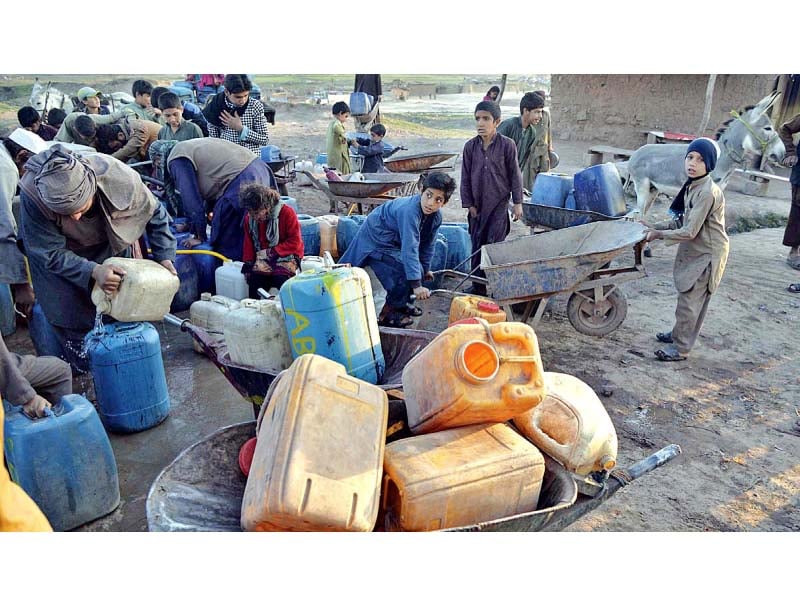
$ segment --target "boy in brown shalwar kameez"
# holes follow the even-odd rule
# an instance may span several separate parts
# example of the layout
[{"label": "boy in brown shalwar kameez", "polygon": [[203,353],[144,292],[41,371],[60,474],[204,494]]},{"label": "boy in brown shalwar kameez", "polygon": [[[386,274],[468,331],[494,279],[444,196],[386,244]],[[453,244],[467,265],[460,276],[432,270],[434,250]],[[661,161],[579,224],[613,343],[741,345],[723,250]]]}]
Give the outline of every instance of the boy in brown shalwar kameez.
[{"label": "boy in brown shalwar kameez", "polygon": [[729,250],[729,243],[725,228],[724,208],[726,204],[721,189],[713,182],[710,173],[715,167],[719,152],[716,142],[707,138],[697,138],[688,147],[684,166],[689,177],[670,208],[678,213],[683,213],[682,225],[677,229],[675,221],[648,229],[646,240],[664,239],[669,243],[680,243],[674,265],[674,280],[678,293],[675,325],[672,331],[655,335],[658,341],[668,344],[665,348],[655,351],[656,357],[663,361],[685,360],[696,341],[706,313],[711,296],[717,288],[724,272]]}]

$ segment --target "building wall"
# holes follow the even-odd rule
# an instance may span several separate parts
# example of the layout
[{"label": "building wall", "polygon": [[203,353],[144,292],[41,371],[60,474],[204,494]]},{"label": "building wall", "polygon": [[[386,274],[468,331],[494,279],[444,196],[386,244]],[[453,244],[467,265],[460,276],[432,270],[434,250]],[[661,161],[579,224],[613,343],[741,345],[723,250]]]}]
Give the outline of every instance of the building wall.
[{"label": "building wall", "polygon": [[[645,143],[645,130],[673,131],[695,135],[702,119],[708,75],[553,75],[551,81],[551,107],[553,135],[555,139],[590,141],[599,141],[605,144],[634,149]],[[773,90],[777,75],[718,75],[713,93],[711,117],[704,135],[711,136],[730,115],[731,109],[740,110],[745,106],[754,104]]]}]

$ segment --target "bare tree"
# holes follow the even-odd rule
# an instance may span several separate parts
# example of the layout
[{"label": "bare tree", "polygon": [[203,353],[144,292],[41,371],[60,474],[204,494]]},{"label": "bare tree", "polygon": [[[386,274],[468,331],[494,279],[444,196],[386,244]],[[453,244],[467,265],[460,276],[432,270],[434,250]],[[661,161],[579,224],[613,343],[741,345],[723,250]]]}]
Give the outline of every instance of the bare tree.
[{"label": "bare tree", "polygon": [[699,128],[697,134],[698,137],[703,136],[709,121],[712,107],[712,98],[715,85],[715,82],[717,75],[709,75],[705,97],[705,103],[702,120]]},{"label": "bare tree", "polygon": [[504,92],[506,85],[507,79],[507,75],[503,74],[501,77],[500,87],[500,91],[497,98],[496,102],[499,104],[501,102]]}]

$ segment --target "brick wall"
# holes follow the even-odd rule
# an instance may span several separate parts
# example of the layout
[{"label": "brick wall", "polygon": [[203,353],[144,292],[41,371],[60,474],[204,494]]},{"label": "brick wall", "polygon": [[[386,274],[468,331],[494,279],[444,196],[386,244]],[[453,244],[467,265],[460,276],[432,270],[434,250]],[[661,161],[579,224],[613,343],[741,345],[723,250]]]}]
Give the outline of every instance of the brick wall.
[{"label": "brick wall", "polygon": [[[551,107],[553,135],[556,140],[600,141],[610,145],[634,149],[645,143],[644,130],[676,131],[695,135],[702,119],[708,75],[551,75]],[[711,116],[705,134],[711,136],[728,116],[731,109],[741,110],[744,106],[754,104],[772,91],[777,75],[717,75],[714,91]]]}]

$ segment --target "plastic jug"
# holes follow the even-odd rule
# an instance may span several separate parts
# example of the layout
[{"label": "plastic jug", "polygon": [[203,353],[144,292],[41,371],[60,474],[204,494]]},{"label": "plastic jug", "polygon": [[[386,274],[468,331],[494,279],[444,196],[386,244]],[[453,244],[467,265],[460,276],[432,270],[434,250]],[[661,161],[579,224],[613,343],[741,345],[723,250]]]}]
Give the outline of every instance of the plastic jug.
[{"label": "plastic jug", "polygon": [[352,115],[365,115],[369,114],[372,107],[372,97],[364,92],[354,92],[350,94],[350,100],[349,105]]},{"label": "plastic jug", "polygon": [[119,505],[120,497],[117,465],[109,439],[92,404],[83,396],[72,394],[61,398],[45,418],[31,419],[24,414],[21,408],[5,404],[6,415],[4,425],[5,453],[11,477],[32,498],[48,519],[54,530],[61,531],[72,529],[109,513]]},{"label": "plastic jug", "polygon": [[85,346],[94,383],[95,393],[102,422],[110,431],[135,432],[152,428],[164,420],[169,414],[170,402],[165,375],[158,331],[149,323],[112,323],[104,326],[103,331],[90,330],[85,339]]},{"label": "plastic jug", "polygon": [[161,265],[151,260],[112,257],[105,260],[103,264],[121,267],[126,273],[116,293],[108,297],[96,283],[90,297],[100,312],[109,315],[118,321],[128,322],[147,321],[160,321],[170,310],[170,305],[180,286],[180,280]]},{"label": "plastic jug", "polygon": [[0,283],[0,332],[4,337],[13,334],[16,329],[16,317],[14,309],[14,303],[13,298],[9,284],[4,283]]},{"label": "plastic jug", "polygon": [[512,515],[536,510],[545,469],[544,458],[537,448],[505,424],[482,424],[436,432],[391,442],[385,447],[384,480],[381,505],[387,530],[426,531],[466,526]]},{"label": "plastic jug", "polygon": [[299,531],[369,531],[373,529],[377,516],[388,412],[388,397],[382,389],[347,375],[341,365],[323,357],[309,354],[301,356],[275,380],[259,417],[256,446],[243,497],[241,513],[241,528],[250,531],[294,530]]},{"label": "plastic jug", "polygon": [[318,218],[305,214],[299,214],[297,215],[301,230],[301,235],[304,247],[304,255],[320,255],[320,224]]},{"label": "plastic jug", "polygon": [[[434,252],[431,261],[430,270],[435,272],[445,270],[448,258],[448,245],[447,240],[442,234],[437,233],[434,245]],[[432,281],[423,281],[423,285],[431,289],[443,288],[443,275],[436,275]]]},{"label": "plastic jug", "polygon": [[[219,342],[224,341],[223,328],[223,320],[225,315],[232,310],[239,307],[239,301],[218,295],[213,295],[209,293],[202,293],[200,299],[192,304],[190,308],[190,319],[193,324],[204,329],[212,340]],[[193,340],[193,347],[195,351],[202,354],[203,350],[196,340]]]},{"label": "plastic jug", "polygon": [[[288,196],[281,196],[281,199],[286,205],[291,206],[295,213],[299,213],[299,209],[297,201],[295,198]],[[309,171],[310,169],[310,160],[309,162]],[[302,169],[298,166],[298,170]]]},{"label": "plastic jug", "polygon": [[457,321],[473,317],[485,319],[488,323],[496,323],[506,321],[506,314],[498,305],[481,297],[469,296],[455,296],[451,302],[449,316],[448,324],[451,325]]},{"label": "plastic jug", "polygon": [[627,212],[622,184],[619,172],[613,163],[604,163],[582,170],[574,175],[574,193],[577,210],[588,210],[601,213],[610,216],[621,216]]},{"label": "plastic jug", "polygon": [[544,376],[547,392],[546,397],[537,407],[513,418],[514,424],[526,438],[569,470],[581,475],[597,472],[610,471],[616,464],[618,440],[613,423],[596,393],[585,383],[576,377],[562,373],[546,372]]},{"label": "plastic jug", "polygon": [[445,329],[404,366],[402,377],[409,427],[414,434],[419,434],[472,424],[502,422],[533,408],[541,402],[545,394],[543,371],[536,334],[528,324],[513,322],[490,324],[483,322],[479,324],[459,324]]},{"label": "plastic jug", "polygon": [[189,309],[192,303],[198,300],[200,295],[199,288],[199,277],[195,261],[193,255],[185,254],[178,254],[174,263],[180,282],[179,288],[172,301],[170,308],[171,313],[181,312]]},{"label": "plastic jug", "polygon": [[381,382],[385,366],[369,276],[364,270],[356,267],[333,266],[332,259],[326,256],[327,265],[325,269],[298,274],[285,282],[279,291],[293,357],[311,353],[322,355],[345,366],[348,374],[373,384]]},{"label": "plastic jug", "polygon": [[301,262],[301,271],[303,272],[315,270],[320,270],[324,268],[325,264],[324,259],[319,256],[304,256]]},{"label": "plastic jug", "polygon": [[263,369],[272,372],[278,372],[290,366],[293,360],[280,301],[274,300],[243,299],[238,308],[229,311],[223,317],[223,331],[230,358],[235,364]]},{"label": "plastic jug", "polygon": [[438,232],[447,240],[447,259],[445,268],[450,269],[456,269],[466,273],[470,270],[467,260],[470,256],[472,252],[472,246],[470,237],[468,231],[461,227],[452,225],[441,225]]},{"label": "plastic jug", "polygon": [[241,271],[244,263],[237,261],[228,261],[215,270],[215,285],[217,294],[236,300],[240,300],[249,297],[249,287],[245,278]]},{"label": "plastic jug", "polygon": [[337,224],[336,239],[338,252],[340,256],[344,253],[349,245],[356,236],[360,227],[363,222],[351,217],[339,217]]},{"label": "plastic jug", "polygon": [[32,316],[29,322],[29,333],[37,356],[49,356],[64,357],[64,352],[61,343],[49,321],[48,321],[40,304],[35,301],[32,311]]},{"label": "plastic jug", "polygon": [[559,173],[546,172],[537,174],[532,191],[532,203],[542,205],[563,208],[565,204],[566,197],[573,185],[573,177],[568,175]]},{"label": "plastic jug", "polygon": [[335,215],[324,215],[319,217],[318,216],[320,236],[320,248],[319,255],[323,256],[326,251],[330,253],[333,258],[338,258],[339,254],[337,246],[337,227],[339,218]]}]

